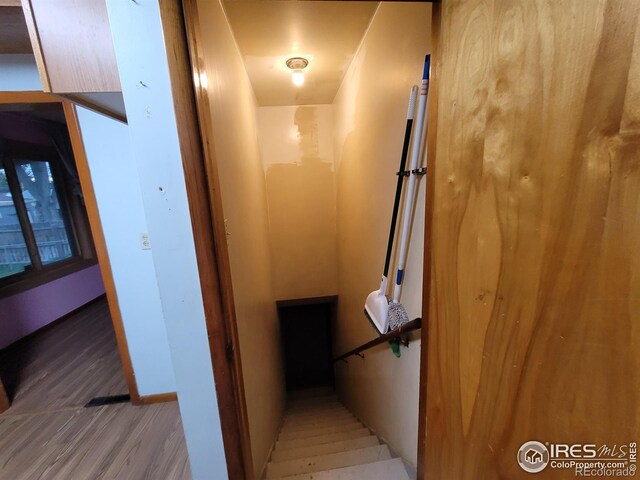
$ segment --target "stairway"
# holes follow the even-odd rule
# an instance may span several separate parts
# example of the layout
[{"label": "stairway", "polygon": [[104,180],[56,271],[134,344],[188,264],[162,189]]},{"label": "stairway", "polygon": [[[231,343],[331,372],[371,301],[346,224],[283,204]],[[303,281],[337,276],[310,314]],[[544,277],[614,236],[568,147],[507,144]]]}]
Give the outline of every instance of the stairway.
[{"label": "stairway", "polygon": [[296,392],[290,396],[282,428],[266,469],[266,480],[410,480],[401,458],[394,458],[387,445],[383,444],[339,402],[331,389],[315,389]]}]

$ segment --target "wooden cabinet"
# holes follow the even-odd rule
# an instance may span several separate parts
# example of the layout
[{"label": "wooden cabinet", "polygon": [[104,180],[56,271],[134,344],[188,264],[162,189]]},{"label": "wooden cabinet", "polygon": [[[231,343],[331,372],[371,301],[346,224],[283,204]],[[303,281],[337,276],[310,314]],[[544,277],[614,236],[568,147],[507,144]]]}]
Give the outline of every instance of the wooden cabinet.
[{"label": "wooden cabinet", "polygon": [[121,90],[116,61],[105,2],[104,0],[22,0],[22,5],[44,91],[63,94],[68,93],[113,92]]},{"label": "wooden cabinet", "polygon": [[6,1],[0,1],[0,54],[26,54],[31,53],[31,48],[30,39],[21,6],[8,6]]}]

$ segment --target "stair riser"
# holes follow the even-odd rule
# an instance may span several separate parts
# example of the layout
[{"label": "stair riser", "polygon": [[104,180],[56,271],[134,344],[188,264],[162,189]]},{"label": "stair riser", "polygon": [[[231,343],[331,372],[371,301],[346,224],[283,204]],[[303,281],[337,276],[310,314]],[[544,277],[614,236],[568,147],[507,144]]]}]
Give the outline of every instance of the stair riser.
[{"label": "stair riser", "polygon": [[376,436],[370,434],[370,436],[335,442],[307,447],[298,448],[294,448],[287,450],[279,450],[272,453],[271,462],[277,462],[321,455],[375,446],[380,443]]},{"label": "stair riser", "polygon": [[289,417],[307,416],[312,415],[319,413],[338,411],[347,409],[343,405],[338,403],[327,405],[321,407],[315,408],[307,408],[291,410],[287,410],[286,416]]},{"label": "stair riser", "polygon": [[325,423],[326,424],[336,424],[356,420],[354,416],[347,412],[341,412],[337,414],[321,415],[301,420],[285,420],[283,423],[282,428],[291,429],[302,428],[306,428],[312,425]]},{"label": "stair riser", "polygon": [[320,419],[303,423],[296,423],[284,424],[281,430],[281,433],[287,431],[287,432],[294,431],[306,430],[315,427],[321,428],[322,427],[327,427],[340,424],[349,423],[358,420],[352,415],[348,414],[343,416]]},{"label": "stair riser", "polygon": [[285,418],[283,422],[283,426],[287,426],[304,425],[312,423],[316,423],[322,421],[342,421],[346,418],[354,417],[351,413],[346,410],[341,410],[339,411],[317,414],[303,417],[293,418]]},{"label": "stair riser", "polygon": [[293,400],[299,400],[312,399],[324,396],[331,395],[335,395],[335,390],[330,387],[318,387],[304,390],[300,390],[289,392],[288,399]]},{"label": "stair riser", "polygon": [[284,432],[279,435],[279,440],[288,440],[308,438],[333,433],[343,432],[362,428],[362,424],[356,420],[350,423],[334,425],[327,427],[317,428],[313,428],[302,430]]},{"label": "stair riser", "polygon": [[401,459],[397,458],[395,459],[344,468],[293,476],[283,477],[274,480],[410,480],[407,474]]},{"label": "stair riser", "polygon": [[336,398],[338,397],[335,392],[325,392],[324,394],[308,397],[297,397],[289,395],[287,398],[287,404],[298,403],[308,403],[321,402],[329,398]]},{"label": "stair riser", "polygon": [[371,434],[367,428],[361,428],[361,429],[313,437],[303,439],[287,440],[277,441],[274,450],[279,450],[295,448],[334,442],[367,436]]},{"label": "stair riser", "polygon": [[328,419],[334,417],[346,416],[350,416],[351,414],[349,411],[343,408],[327,411],[320,411],[307,414],[303,415],[289,416],[285,416],[284,421],[285,424],[303,423],[319,419]]},{"label": "stair riser", "polygon": [[303,400],[292,402],[287,402],[287,410],[290,410],[298,408],[309,408],[320,407],[323,405],[329,405],[333,403],[339,403],[338,397],[333,396],[329,397],[326,397],[315,400]]},{"label": "stair riser", "polygon": [[318,472],[357,465],[361,465],[379,461],[391,459],[391,455],[386,445],[378,445],[378,446],[326,455],[281,462],[273,462],[268,465],[266,475],[266,479],[314,472]]}]

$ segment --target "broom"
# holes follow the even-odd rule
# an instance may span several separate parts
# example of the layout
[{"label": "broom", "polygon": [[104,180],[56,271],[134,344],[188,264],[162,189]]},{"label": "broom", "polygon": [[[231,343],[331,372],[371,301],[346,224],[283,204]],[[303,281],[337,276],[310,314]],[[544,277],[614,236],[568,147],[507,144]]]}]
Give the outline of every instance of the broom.
[{"label": "broom", "polygon": [[428,102],[430,55],[426,55],[418,110],[418,117],[412,143],[410,173],[405,200],[402,225],[395,283],[393,291],[393,297],[388,307],[389,329],[393,330],[410,320],[404,307],[400,302],[400,297],[408,250],[413,205],[416,193],[417,179],[416,171],[420,162],[422,141],[426,124],[425,120]]},{"label": "broom", "polygon": [[413,85],[410,95],[406,125],[395,196],[385,261],[381,284],[379,289],[370,293],[367,298],[365,304],[364,312],[366,316],[375,328],[382,334],[386,333],[388,326],[388,301],[386,294],[388,279],[388,275],[399,208],[401,197],[404,176],[402,172],[404,172],[407,160],[416,102],[418,87]]}]

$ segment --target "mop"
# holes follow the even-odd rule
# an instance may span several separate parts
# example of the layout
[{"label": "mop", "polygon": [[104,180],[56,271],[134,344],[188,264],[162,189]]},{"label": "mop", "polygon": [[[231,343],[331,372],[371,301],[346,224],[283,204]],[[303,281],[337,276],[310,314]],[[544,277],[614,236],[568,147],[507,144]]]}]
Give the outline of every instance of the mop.
[{"label": "mop", "polygon": [[412,143],[410,173],[408,182],[403,215],[399,251],[397,262],[396,277],[393,292],[393,296],[388,309],[389,329],[393,330],[410,320],[404,307],[400,302],[400,297],[405,270],[410,233],[413,206],[415,198],[417,182],[417,173],[421,155],[421,149],[423,136],[426,129],[426,115],[428,104],[429,70],[430,64],[430,55],[426,55],[425,65],[418,109],[418,117]]},{"label": "mop", "polygon": [[[410,214],[415,186],[415,175],[410,175],[410,182],[411,189],[406,198],[404,219],[402,231],[404,236],[401,241],[405,246],[400,248],[400,260],[404,250],[404,259],[398,263],[398,273],[396,277],[396,286],[394,290],[394,297],[395,301],[386,295],[389,268],[403,183],[405,169],[414,117],[417,92],[417,87],[413,86],[411,93],[408,111],[407,120],[399,171],[384,268],[380,288],[370,293],[366,299],[364,313],[375,328],[382,334],[386,333],[391,324],[393,329],[409,320],[405,309],[399,302],[400,287],[406,260],[406,254],[410,224],[406,219]],[[431,56],[427,55],[425,63],[420,101],[418,108],[418,120],[414,137],[412,153],[412,171],[417,166],[420,150],[426,105],[426,97],[428,86],[429,60]]]},{"label": "mop", "polygon": [[388,279],[388,275],[399,208],[401,198],[404,175],[402,173],[405,169],[408,153],[418,91],[418,87],[414,85],[411,91],[409,102],[403,146],[400,162],[390,229],[384,267],[381,284],[379,289],[370,293],[366,299],[364,312],[366,316],[375,328],[382,334],[386,333],[388,326],[388,310],[389,300],[386,294]]}]

